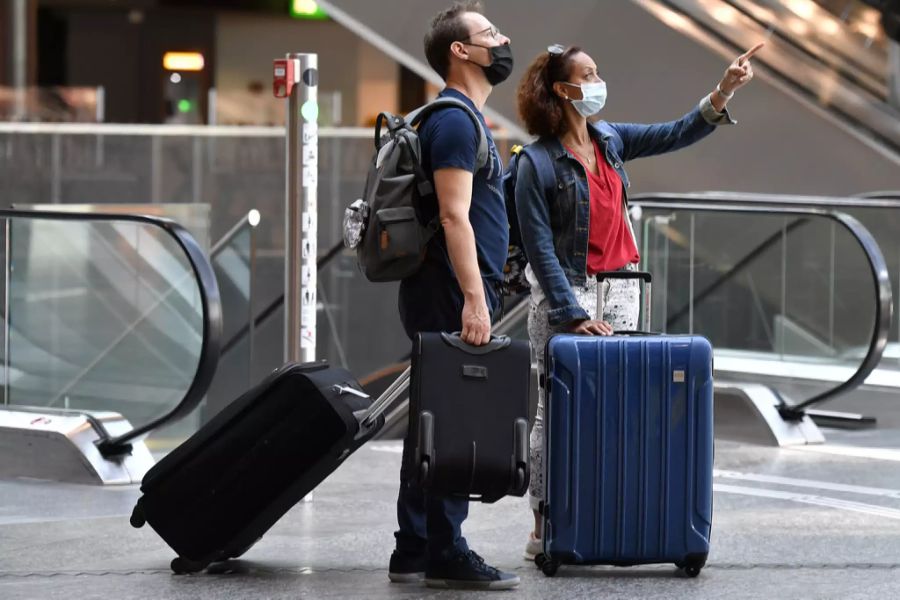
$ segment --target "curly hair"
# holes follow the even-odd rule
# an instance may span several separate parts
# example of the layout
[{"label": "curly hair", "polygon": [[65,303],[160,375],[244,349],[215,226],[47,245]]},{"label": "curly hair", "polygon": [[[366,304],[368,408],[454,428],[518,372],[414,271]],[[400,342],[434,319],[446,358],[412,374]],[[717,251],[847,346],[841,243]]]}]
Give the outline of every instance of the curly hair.
[{"label": "curly hair", "polygon": [[561,54],[541,53],[529,66],[519,84],[517,92],[517,101],[519,114],[526,127],[528,133],[540,137],[556,137],[563,133],[566,125],[564,118],[564,100],[553,91],[553,84],[559,81],[565,81],[570,77],[572,66],[572,57],[582,51],[578,46],[570,46]]},{"label": "curly hair", "polygon": [[483,9],[480,1],[471,0],[469,1],[458,1],[435,16],[432,21],[424,39],[424,48],[426,57],[430,65],[442,79],[446,80],[449,67],[449,51],[452,42],[465,40],[469,37],[469,33],[461,17],[462,13],[471,12],[482,13]]}]

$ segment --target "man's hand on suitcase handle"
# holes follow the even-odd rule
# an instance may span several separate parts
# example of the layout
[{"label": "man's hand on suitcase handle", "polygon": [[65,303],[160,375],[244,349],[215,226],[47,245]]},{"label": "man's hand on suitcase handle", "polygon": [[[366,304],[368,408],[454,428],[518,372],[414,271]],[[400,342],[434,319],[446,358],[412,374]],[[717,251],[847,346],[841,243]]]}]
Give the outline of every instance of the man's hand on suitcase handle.
[{"label": "man's hand on suitcase handle", "polygon": [[607,336],[612,335],[613,329],[610,324],[602,320],[595,320],[587,319],[585,320],[574,321],[570,326],[569,330],[571,333],[591,335],[598,335]]},{"label": "man's hand on suitcase handle", "polygon": [[484,299],[479,300],[475,299],[465,301],[461,317],[462,325],[462,329],[460,337],[464,342],[474,346],[481,346],[487,344],[491,338],[491,322],[489,313]]}]

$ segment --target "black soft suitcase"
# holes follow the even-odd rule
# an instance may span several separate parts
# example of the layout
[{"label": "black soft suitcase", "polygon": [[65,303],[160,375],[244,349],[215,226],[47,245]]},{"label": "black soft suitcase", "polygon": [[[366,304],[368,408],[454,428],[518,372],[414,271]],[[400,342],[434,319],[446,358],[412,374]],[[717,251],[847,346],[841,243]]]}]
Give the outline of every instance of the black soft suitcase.
[{"label": "black soft suitcase", "polygon": [[278,519],[329,475],[349,455],[378,432],[385,420],[381,412],[405,381],[402,376],[373,404],[350,373],[322,362],[284,365],[235,401],[152,468],[143,479],[140,497],[131,518],[131,525],[141,527],[146,521],[179,555],[170,565],[176,573],[200,571],[210,563],[240,556],[254,544]]},{"label": "black soft suitcase", "polygon": [[413,470],[416,482],[431,493],[460,497],[490,503],[507,495],[522,496],[527,491],[529,480],[528,449],[528,406],[531,375],[530,343],[503,336],[495,337],[485,346],[471,346],[463,342],[458,334],[438,333],[419,333],[414,342],[410,388],[410,439],[416,441]]}]

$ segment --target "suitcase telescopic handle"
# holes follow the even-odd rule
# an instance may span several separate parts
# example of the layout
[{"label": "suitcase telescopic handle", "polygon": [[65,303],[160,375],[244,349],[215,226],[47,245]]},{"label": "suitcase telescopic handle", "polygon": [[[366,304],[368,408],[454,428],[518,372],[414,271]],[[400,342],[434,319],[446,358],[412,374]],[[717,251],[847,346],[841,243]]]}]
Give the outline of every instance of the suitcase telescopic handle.
[{"label": "suitcase telescopic handle", "polygon": [[[643,283],[643,298],[642,307],[640,311],[641,317],[641,330],[648,333],[650,329],[651,299],[651,289],[652,277],[651,273],[644,271],[638,271],[620,270],[618,271],[606,271],[597,273],[595,276],[598,282],[597,295],[597,319],[602,319],[604,308],[603,288],[602,284],[604,280],[611,279],[640,279]],[[617,331],[613,333],[621,333]]]},{"label": "suitcase telescopic handle", "polygon": [[411,367],[407,367],[401,375],[393,382],[388,387],[370,406],[360,417],[361,428],[369,428],[381,414],[398,398],[409,388],[411,373]]},{"label": "suitcase telescopic handle", "polygon": [[463,341],[460,336],[462,332],[454,332],[452,333],[442,332],[441,336],[445,343],[472,355],[484,355],[508,347],[512,341],[510,337],[506,335],[492,335],[490,340],[487,344],[480,346],[471,345]]}]

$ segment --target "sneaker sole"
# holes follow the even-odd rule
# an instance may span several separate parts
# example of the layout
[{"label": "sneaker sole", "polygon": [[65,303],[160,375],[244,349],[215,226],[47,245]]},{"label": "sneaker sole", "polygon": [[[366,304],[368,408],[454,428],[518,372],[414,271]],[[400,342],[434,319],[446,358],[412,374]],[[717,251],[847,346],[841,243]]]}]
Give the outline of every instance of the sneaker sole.
[{"label": "sneaker sole", "polygon": [[389,572],[388,575],[390,582],[395,583],[421,583],[425,578],[424,572],[410,573],[393,573]]},{"label": "sneaker sole", "polygon": [[493,581],[474,581],[439,579],[430,579],[426,577],[425,581],[426,587],[442,589],[492,590],[505,590],[517,587],[520,583],[519,576],[512,579]]}]

